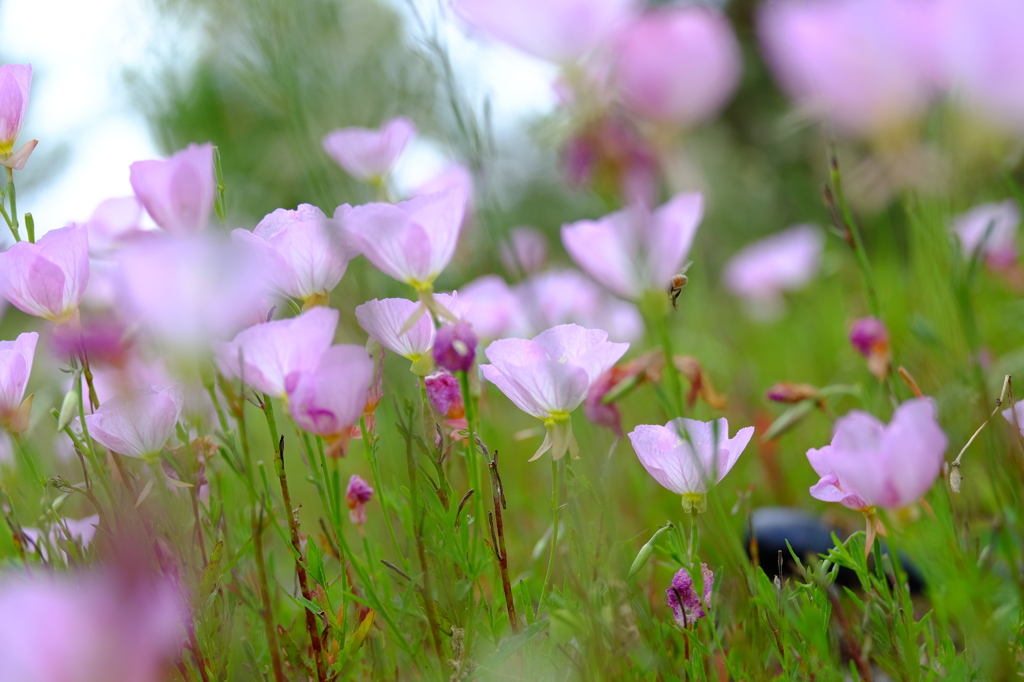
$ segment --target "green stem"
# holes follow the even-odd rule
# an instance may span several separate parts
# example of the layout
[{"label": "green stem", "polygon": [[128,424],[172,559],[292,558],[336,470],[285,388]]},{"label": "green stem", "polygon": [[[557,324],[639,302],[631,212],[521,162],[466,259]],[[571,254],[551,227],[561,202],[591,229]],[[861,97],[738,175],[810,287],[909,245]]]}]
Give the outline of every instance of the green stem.
[{"label": "green stem", "polygon": [[872,270],[859,228],[854,220],[853,216],[845,197],[838,160],[834,146],[830,150],[830,170],[832,186],[835,193],[835,200],[841,216],[851,237],[851,243],[865,282],[871,312],[874,317],[882,319],[878,294]]},{"label": "green stem", "polygon": [[[424,444],[429,449],[437,436],[435,425],[429,400],[426,389],[425,377],[420,376],[419,380],[422,404],[422,417]],[[452,490],[446,475],[443,464],[438,457],[430,457],[438,477],[438,495],[445,510],[449,509]]]},{"label": "green stem", "polygon": [[[471,489],[475,490],[473,503],[477,526],[486,518],[483,505],[482,494],[482,484],[479,471],[478,453],[476,445],[477,423],[476,406],[470,391],[469,377],[467,371],[460,371],[458,375],[464,405],[468,428],[467,448],[468,452],[467,466]],[[471,541],[470,549],[472,559],[476,558],[478,544],[476,541],[477,533],[470,533]]]},{"label": "green stem", "polygon": [[552,488],[551,507],[553,523],[550,550],[542,590],[535,615],[536,619],[540,609],[544,604],[549,592],[549,588],[558,541],[560,505],[559,500],[559,462],[552,458]]},{"label": "green stem", "polygon": [[390,517],[390,505],[381,482],[378,460],[375,449],[370,441],[370,435],[366,427],[365,418],[361,417],[359,423],[366,457],[369,461],[376,491],[381,505],[386,526],[396,552],[396,556],[400,559],[403,569],[408,570],[408,561],[398,542]]},{"label": "green stem", "polygon": [[6,189],[6,194],[9,200],[10,206],[10,216],[5,215],[11,231],[16,241],[20,242],[21,240],[18,230],[19,226],[16,201],[16,193],[13,176],[13,169],[7,166],[6,170],[8,181]]},{"label": "green stem", "polygon": [[24,443],[21,437],[20,433],[11,433],[11,439],[17,446],[18,452],[27,465],[30,474],[35,483],[41,485],[45,494],[47,486],[47,481],[40,475],[36,465],[34,456],[25,448]]}]

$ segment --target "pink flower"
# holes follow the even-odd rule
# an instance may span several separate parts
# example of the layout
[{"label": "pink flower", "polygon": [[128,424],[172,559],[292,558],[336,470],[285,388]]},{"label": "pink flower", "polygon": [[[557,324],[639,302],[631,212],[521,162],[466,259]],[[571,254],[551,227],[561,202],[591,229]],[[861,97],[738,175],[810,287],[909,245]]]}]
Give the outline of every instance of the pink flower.
[{"label": "pink flower", "polygon": [[436,330],[433,348],[433,356],[435,364],[440,368],[453,373],[460,372],[467,372],[473,367],[478,340],[470,325],[464,322],[460,322],[452,324],[443,324]]},{"label": "pink flower", "polygon": [[15,143],[21,131],[29,104],[32,75],[32,65],[3,64],[0,68],[0,157],[7,158],[12,154]]},{"label": "pink flower", "polygon": [[1016,0],[951,0],[939,4],[943,11],[938,25],[936,42],[942,53],[944,72],[957,97],[969,110],[982,116],[990,122],[1011,132],[1024,130],[1024,70],[1017,67],[1024,61],[1024,44],[1020,39],[1024,26],[1024,6]]},{"label": "pink flower", "polygon": [[340,281],[346,270],[348,262],[357,255],[352,247],[348,245],[335,221],[326,217],[321,210],[308,204],[302,204],[295,210],[278,209],[266,216],[251,233],[243,228],[232,231],[232,239],[253,246],[264,259],[270,280],[289,296],[305,300],[317,299],[324,300]]},{"label": "pink flower", "polygon": [[626,28],[619,37],[616,53],[615,75],[626,107],[641,116],[657,121],[691,127],[710,119],[723,108],[739,82],[741,59],[739,47],[728,20],[720,13],[702,5],[677,5],[649,12]]},{"label": "pink flower", "polygon": [[294,318],[263,323],[242,331],[230,342],[220,344],[216,351],[217,366],[227,379],[240,379],[253,389],[273,397],[282,397],[294,390],[302,375],[314,372],[333,340],[339,317],[338,310],[324,307],[315,307]]},{"label": "pink flower", "polygon": [[499,40],[539,58],[557,62],[572,62],[604,44],[629,18],[636,3],[632,0],[455,0],[454,9],[468,23]]},{"label": "pink flower", "polygon": [[409,119],[400,116],[387,121],[379,130],[354,127],[337,129],[327,134],[322,141],[323,149],[337,164],[354,177],[363,180],[379,179],[389,174],[406,147],[415,137],[417,132],[415,125]]},{"label": "pink flower", "polygon": [[572,434],[569,416],[584,400],[592,384],[628,351],[629,343],[610,343],[606,332],[571,324],[552,327],[531,340],[507,339],[492,342],[484,352],[491,364],[480,365],[480,369],[486,379],[497,386],[519,409],[544,421],[547,428],[547,439],[530,461],[537,459],[550,448],[555,459],[560,459],[568,450],[575,457],[578,449]]},{"label": "pink flower", "polygon": [[705,608],[710,609],[710,603],[714,582],[713,572],[705,564],[701,563],[703,594],[698,596],[694,582],[686,568],[680,569],[673,577],[670,587],[666,591],[669,606],[677,623],[683,628],[694,624],[697,619],[705,617]]},{"label": "pink flower", "polygon": [[9,431],[19,433],[27,429],[31,400],[25,401],[24,396],[31,371],[39,335],[35,332],[21,333],[15,341],[0,341],[0,426]]},{"label": "pink flower", "polygon": [[741,428],[732,439],[728,437],[728,422],[724,417],[712,422],[704,422],[678,417],[665,425],[639,425],[629,435],[633,448],[642,464],[657,482],[671,491],[682,496],[684,508],[703,511],[706,505],[705,493],[731,470],[753,435],[754,427]]},{"label": "pink flower", "polygon": [[617,295],[627,299],[637,300],[650,291],[665,292],[671,279],[682,268],[703,215],[703,201],[700,193],[678,195],[653,213],[641,207],[635,206],[608,215],[597,221],[584,220],[562,226],[562,239],[566,249],[575,262],[593,278]]},{"label": "pink flower", "polygon": [[[934,403],[925,397],[905,401],[895,411],[888,426],[866,412],[853,411],[836,422],[831,444],[820,449],[809,449],[807,456],[815,471],[824,478],[811,490],[814,497],[828,501],[839,501],[848,507],[863,502],[858,508],[877,506],[888,508],[901,508],[916,502],[928,491],[939,474],[947,445],[947,438],[936,421]],[[827,479],[831,473],[836,479]]]},{"label": "pink flower", "polygon": [[537,273],[544,269],[548,253],[548,247],[547,238],[537,229],[530,227],[515,227],[508,233],[508,244],[502,244],[500,254],[502,263],[509,272],[521,276]]},{"label": "pink flower", "polygon": [[925,112],[935,89],[933,60],[930,56],[929,6],[936,3],[916,3],[911,0],[824,0],[808,1],[785,0],[765,5],[758,24],[768,63],[785,90],[808,112],[829,121],[844,133],[855,135],[877,134],[917,119]]},{"label": "pink flower", "polygon": [[472,174],[466,166],[460,163],[450,163],[423,183],[419,185],[411,192],[412,196],[423,196],[429,194],[434,194],[451,189],[460,189],[467,196],[467,213],[472,202],[474,187]]},{"label": "pink flower", "polygon": [[64,322],[71,318],[81,300],[89,279],[88,236],[84,225],[72,224],[65,227],[49,231],[35,243],[19,242],[0,255],[0,294],[23,312],[55,322]]},{"label": "pink flower", "polygon": [[[408,321],[420,304],[406,299],[394,298],[381,300],[374,299],[356,307],[355,312],[359,325],[375,340],[388,349],[416,363],[425,358],[430,358],[435,336],[435,329],[430,315],[422,314],[407,331],[402,331]],[[438,294],[434,296],[440,304],[458,316],[462,308],[457,295]]]},{"label": "pink flower", "polygon": [[117,397],[106,400],[95,413],[85,417],[86,425],[92,438],[110,450],[126,456],[155,460],[166,443],[175,433],[176,425],[181,415],[183,396],[179,388],[162,388],[145,385],[132,397]]},{"label": "pink flower", "polygon": [[367,482],[357,475],[352,475],[346,490],[346,501],[350,511],[350,519],[352,523],[359,525],[365,524],[367,520],[365,508],[366,504],[371,500],[374,490]]},{"label": "pink flower", "polygon": [[1016,424],[1019,429],[1022,436],[1024,436],[1024,403],[1020,402],[1017,402],[1012,409],[1006,409],[1001,413],[1008,423],[1012,425]]},{"label": "pink flower", "polygon": [[389,276],[412,285],[418,290],[430,289],[435,279],[448,264],[454,254],[467,201],[466,194],[460,188],[452,188],[441,192],[414,198],[397,204],[373,203],[360,206],[335,214],[336,219],[340,219],[345,232],[373,265]]},{"label": "pink flower", "polygon": [[32,577],[9,573],[0,582],[0,679],[27,682],[158,682],[165,679],[168,667],[181,656],[183,605],[180,596],[166,584],[148,585],[113,575],[52,576],[42,573]]},{"label": "pink flower", "polygon": [[784,292],[797,290],[810,282],[817,272],[824,243],[823,233],[811,225],[799,225],[751,244],[731,259],[724,269],[723,279],[726,287],[733,293],[746,299],[756,309],[778,307]]},{"label": "pink flower", "polygon": [[1013,265],[1017,259],[1016,234],[1021,218],[1019,209],[1015,201],[1007,200],[1002,202],[982,204],[954,218],[953,231],[959,239],[966,258],[973,258],[975,253],[979,251],[989,265],[996,269],[1004,269]]},{"label": "pink flower", "polygon": [[244,259],[244,249],[211,233],[192,239],[177,239],[156,232],[117,253],[118,266],[113,283],[120,309],[126,319],[136,322],[151,335],[176,352],[205,352],[210,342],[227,340],[253,318],[265,295],[262,285],[263,273],[253,259]]},{"label": "pink flower", "polygon": [[643,336],[643,321],[636,306],[613,296],[578,271],[569,269],[547,271],[533,276],[517,285],[514,291],[519,303],[510,310],[518,314],[518,321],[514,331],[519,335],[531,335],[555,325],[573,323],[586,327],[606,330],[613,341],[633,341]]},{"label": "pink flower", "polygon": [[354,345],[335,345],[325,350],[314,369],[299,374],[289,395],[289,410],[297,425],[308,432],[327,437],[347,436],[351,426],[357,422],[362,415],[367,401],[367,394],[374,375],[374,363],[362,346]]},{"label": "pink flower", "polygon": [[130,167],[130,182],[136,195],[156,224],[164,230],[177,236],[193,235],[203,231],[208,222],[215,198],[215,183],[212,144],[206,143],[201,145],[192,144],[165,160],[151,160],[135,162]]}]

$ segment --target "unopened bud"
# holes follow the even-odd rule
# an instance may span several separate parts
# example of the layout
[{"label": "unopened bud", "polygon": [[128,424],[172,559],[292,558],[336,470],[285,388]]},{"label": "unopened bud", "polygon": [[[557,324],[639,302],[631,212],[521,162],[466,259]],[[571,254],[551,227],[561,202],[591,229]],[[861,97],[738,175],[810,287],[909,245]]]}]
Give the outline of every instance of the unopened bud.
[{"label": "unopened bud", "polygon": [[478,341],[469,324],[462,322],[451,324],[443,325],[437,330],[434,343],[433,352],[434,363],[439,367],[453,373],[467,371],[472,368],[475,357],[475,352]]},{"label": "unopened bud", "polygon": [[804,400],[818,397],[819,393],[819,389],[813,385],[807,384],[796,384],[789,382],[782,382],[774,385],[767,392],[767,398],[772,401],[790,404],[801,402]]},{"label": "unopened bud", "polygon": [[67,428],[73,418],[76,415],[79,401],[79,391],[75,387],[66,394],[63,400],[58,419],[58,431],[62,431]]}]

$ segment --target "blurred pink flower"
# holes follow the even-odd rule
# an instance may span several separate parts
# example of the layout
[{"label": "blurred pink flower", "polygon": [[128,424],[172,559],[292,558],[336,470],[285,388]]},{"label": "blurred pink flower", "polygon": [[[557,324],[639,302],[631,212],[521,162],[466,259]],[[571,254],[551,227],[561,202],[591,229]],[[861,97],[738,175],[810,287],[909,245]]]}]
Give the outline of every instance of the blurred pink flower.
[{"label": "blurred pink flower", "polygon": [[137,323],[157,340],[176,352],[205,353],[210,342],[227,340],[253,318],[265,295],[262,285],[264,273],[253,259],[246,259],[244,250],[212,233],[193,239],[178,239],[157,233],[117,252],[118,268],[112,279],[120,314],[127,320]]},{"label": "blurred pink flower", "polygon": [[459,188],[452,188],[441,192],[414,198],[397,204],[371,203],[336,213],[335,218],[340,220],[344,231],[372,264],[386,274],[419,290],[429,290],[436,278],[448,264],[454,254],[467,200],[465,192]]},{"label": "blurred pink flower", "polygon": [[465,318],[471,325],[479,338],[491,340],[502,337],[515,328],[521,316],[519,308],[519,300],[502,278],[497,275],[485,275],[460,288],[459,299],[466,307]]},{"label": "blurred pink flower", "polygon": [[0,294],[23,312],[55,322],[64,322],[71,318],[81,300],[89,279],[88,238],[86,226],[73,224],[47,232],[36,243],[18,242],[0,256]]},{"label": "blurred pink flower", "polygon": [[874,317],[867,317],[856,320],[851,329],[849,336],[850,341],[855,350],[867,358],[869,369],[880,381],[884,379],[890,368],[891,356],[888,330],[882,321]]},{"label": "blurred pink flower", "polygon": [[[839,501],[847,506],[863,502],[863,507],[901,508],[917,502],[931,487],[942,468],[947,439],[936,420],[934,403],[928,397],[907,400],[897,408],[889,424],[885,425],[874,416],[860,411],[853,411],[837,421],[834,427],[831,444],[820,449],[809,449],[807,456],[814,469],[823,479],[811,490],[814,497],[828,501]],[[836,480],[825,479],[832,473]]]},{"label": "blurred pink flower", "polygon": [[355,178],[366,180],[380,179],[389,174],[406,147],[415,137],[417,133],[415,125],[407,118],[400,116],[388,120],[378,129],[351,127],[333,130],[323,138],[322,145],[325,151],[338,165]]},{"label": "blurred pink flower", "polygon": [[266,216],[251,233],[243,228],[232,231],[232,238],[254,248],[262,258],[270,280],[288,295],[303,300],[325,300],[344,275],[348,262],[358,254],[343,236],[337,222],[326,217],[320,209],[308,204],[302,204],[295,210],[278,209]]},{"label": "blurred pink flower", "polygon": [[32,65],[3,64],[0,68],[0,156],[9,167],[21,169],[35,145],[35,141],[29,142],[14,154],[14,146],[22,128],[30,99],[32,72]]},{"label": "blurred pink flower", "polygon": [[90,360],[94,367],[98,364],[110,364],[117,365],[123,363],[131,345],[132,340],[125,322],[111,311],[94,312],[86,310],[81,313],[78,324],[60,324],[55,326],[51,338],[51,346],[57,356],[62,358],[79,357],[84,353]]},{"label": "blurred pink flower", "polygon": [[470,325],[464,321],[451,324],[443,324],[436,330],[432,354],[435,364],[440,368],[449,372],[467,372],[472,368],[475,358],[478,340]]},{"label": "blurred pink flower", "polygon": [[1023,437],[1024,435],[1024,403],[1020,402],[1016,402],[1013,408],[1004,410],[1001,414],[1010,425],[1016,425]]},{"label": "blurred pink flower", "polygon": [[640,116],[656,121],[691,127],[709,120],[723,108],[738,84],[741,70],[740,49],[728,20],[720,13],[702,5],[690,4],[670,6],[650,11],[627,27],[619,36],[615,56],[615,76],[626,107]]},{"label": "blurred pink flower", "polygon": [[36,332],[21,333],[14,341],[0,341],[0,426],[14,433],[19,433],[27,429],[32,397],[26,402],[24,396],[31,372],[39,336]]},{"label": "blurred pink flower", "polygon": [[[49,560],[48,546],[57,548],[66,543],[76,543],[84,549],[90,545],[95,535],[99,519],[97,514],[80,519],[61,517],[59,524],[55,523],[50,526],[45,534],[40,529],[29,527],[22,527],[22,533],[31,541],[30,553],[38,552],[44,562]],[[62,549],[59,553],[66,559],[66,554]]]},{"label": "blurred pink flower", "polygon": [[1024,42],[1020,38],[1024,30],[1024,4],[1016,0],[947,0],[940,3],[937,43],[942,52],[944,73],[956,98],[970,110],[998,126],[1015,133],[1024,130],[1024,69],[1019,68],[1024,61]]},{"label": "blurred pink flower", "polygon": [[[386,348],[416,363],[425,358],[430,358],[435,336],[433,321],[429,314],[424,314],[406,331],[401,331],[420,304],[406,299],[393,298],[381,300],[374,299],[356,307],[355,312],[358,323],[368,335]],[[458,317],[464,308],[456,293],[451,295],[441,294],[434,295],[438,302]]]},{"label": "blurred pink flower", "polygon": [[643,335],[643,320],[636,306],[613,296],[578,271],[569,269],[547,271],[533,276],[517,285],[514,290],[519,303],[510,309],[517,314],[517,322],[513,330],[517,335],[531,336],[554,325],[573,323],[586,327],[606,330],[610,338],[616,341],[635,341]]},{"label": "blurred pink flower", "polygon": [[1015,201],[1007,200],[1002,202],[981,204],[955,218],[952,229],[958,238],[965,256],[970,259],[980,250],[980,254],[993,269],[1005,269],[1011,267],[1017,260],[1018,254],[1015,237],[1021,218],[1019,209]]},{"label": "blurred pink flower", "polygon": [[191,144],[168,159],[139,161],[130,165],[130,182],[137,197],[156,224],[167,232],[177,236],[195,235],[204,230],[208,222],[215,201],[215,184],[212,143],[206,143],[201,145]]},{"label": "blurred pink flower", "polygon": [[534,56],[554,62],[573,62],[602,46],[630,17],[636,2],[631,0],[454,0],[454,10],[468,23],[495,38]]},{"label": "blurred pink flower", "polygon": [[127,584],[119,576],[105,575],[56,576],[40,574],[31,577],[9,572],[0,582],[0,679],[21,682],[158,682],[165,679],[167,667],[179,657],[183,639],[184,611],[181,597],[166,584],[152,585]]},{"label": "blurred pink flower", "polygon": [[304,430],[321,436],[337,438],[343,436],[347,437],[353,424],[357,423],[363,413],[367,400],[367,394],[374,376],[374,364],[364,347],[357,345],[335,345],[324,351],[317,365],[311,370],[300,372],[289,394],[289,411],[297,425]]},{"label": "blurred pink flower", "polygon": [[177,387],[165,388],[145,385],[130,397],[115,397],[104,401],[96,412],[85,417],[86,425],[92,438],[110,450],[126,456],[155,460],[166,443],[175,433],[177,423],[181,415],[183,399],[181,390]]},{"label": "blurred pink flower", "polygon": [[808,225],[799,225],[765,238],[746,247],[729,261],[723,272],[724,283],[731,292],[746,299],[754,309],[777,308],[781,302],[781,296],[784,292],[797,290],[809,283],[817,273],[824,244],[824,235],[818,228]]},{"label": "blurred pink flower", "polygon": [[591,385],[584,402],[584,414],[589,422],[611,429],[618,439],[624,437],[621,413],[617,405],[612,402],[607,403],[603,402],[606,395],[626,376],[626,372],[619,366],[613,366],[606,371]]},{"label": "blurred pink flower", "polygon": [[683,627],[691,626],[698,619],[706,616],[705,608],[710,609],[714,580],[713,573],[706,564],[701,563],[703,590],[702,596],[698,594],[693,580],[686,568],[682,568],[674,575],[670,586],[666,591],[669,606],[677,623]]},{"label": "blurred pink flower", "polygon": [[657,151],[647,139],[637,131],[632,121],[611,115],[602,117],[586,126],[569,139],[562,151],[562,165],[569,184],[575,187],[590,186],[600,194],[618,195],[626,203],[632,202],[650,206],[656,199],[659,187],[659,163]]},{"label": "blurred pink flower", "polygon": [[107,199],[99,204],[86,223],[89,237],[89,247],[92,255],[106,255],[112,252],[126,240],[139,235],[143,208],[135,196]]},{"label": "blurred pink flower", "polygon": [[862,136],[879,135],[917,119],[925,112],[936,89],[931,10],[938,4],[909,0],[784,0],[765,4],[759,19],[759,31],[768,62],[782,86],[807,113],[826,119],[846,134]]},{"label": "blurred pink flower", "polygon": [[640,206],[634,206],[608,215],[596,221],[584,220],[562,226],[562,239],[566,249],[575,262],[593,278],[617,295],[627,299],[638,300],[648,291],[665,292],[671,279],[683,266],[703,215],[703,199],[699,193],[677,195],[653,213]]},{"label": "blurred pink flower", "polygon": [[742,428],[732,438],[728,438],[728,422],[724,417],[712,422],[703,422],[679,417],[665,425],[639,425],[629,435],[633,448],[644,467],[659,484],[682,497],[684,508],[703,511],[706,504],[705,493],[731,470],[754,434],[754,426]]},{"label": "blurred pink flower", "polygon": [[258,324],[241,332],[230,342],[219,344],[215,351],[217,366],[227,379],[240,379],[253,389],[273,397],[283,397],[294,389],[301,376],[315,371],[327,349],[331,346],[340,315],[337,310],[318,306],[304,312],[297,317]]},{"label": "blurred pink flower", "polygon": [[518,277],[522,277],[542,271],[546,263],[548,252],[547,238],[538,229],[531,227],[516,227],[509,232],[506,243],[501,244],[500,256],[502,263],[508,271]]},{"label": "blurred pink flower", "polygon": [[531,460],[537,459],[550,448],[555,459],[560,459],[568,450],[575,458],[578,450],[571,428],[569,416],[584,400],[591,385],[629,350],[629,343],[610,343],[606,332],[570,324],[552,327],[532,339],[505,339],[492,342],[484,352],[491,364],[480,365],[480,369],[486,379],[497,386],[519,409],[544,421],[547,428],[547,438]]},{"label": "blurred pink flower", "polygon": [[350,511],[350,521],[355,524],[360,525],[365,524],[367,520],[365,508],[366,504],[371,500],[374,490],[367,482],[357,475],[352,475],[348,484],[346,492],[346,501]]},{"label": "blurred pink flower", "polygon": [[460,163],[451,163],[443,168],[425,182],[416,187],[412,192],[412,196],[422,196],[430,194],[434,194],[452,189],[461,189],[467,197],[467,208],[472,202],[474,186],[472,174],[466,166]]}]

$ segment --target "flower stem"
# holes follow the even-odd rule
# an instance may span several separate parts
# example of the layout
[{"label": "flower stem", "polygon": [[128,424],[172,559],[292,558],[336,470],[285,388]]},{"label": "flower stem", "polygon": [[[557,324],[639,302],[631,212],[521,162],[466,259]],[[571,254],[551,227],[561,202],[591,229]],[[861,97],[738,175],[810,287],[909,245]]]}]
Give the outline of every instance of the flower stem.
[{"label": "flower stem", "polygon": [[16,193],[13,176],[13,169],[7,166],[6,171],[8,180],[6,188],[6,195],[10,204],[10,216],[4,214],[16,243],[21,241],[18,229],[19,225],[16,201]]},{"label": "flower stem", "polygon": [[[425,377],[420,376],[419,380],[422,405],[422,416],[424,445],[429,448],[430,444],[435,442],[437,434],[430,404],[426,388]],[[439,457],[431,459],[438,476],[438,488],[437,493],[445,510],[449,510],[451,495],[451,488],[446,476],[443,464]]]},{"label": "flower stem", "polygon": [[[478,429],[477,422],[476,405],[470,392],[470,385],[467,371],[460,371],[458,375],[464,405],[468,428],[467,449],[468,453],[467,466],[471,488],[478,492],[474,497],[474,511],[478,524],[485,517],[481,492],[482,484],[480,480],[478,456],[476,445]],[[475,540],[476,534],[471,532],[471,554],[475,559],[477,544]],[[494,488],[494,481],[492,476],[492,493]]]},{"label": "flower stem", "polygon": [[[854,252],[863,276],[867,291],[869,307],[873,316],[882,320],[876,285],[871,267],[859,228],[856,223],[845,197],[842,182],[837,153],[834,144],[829,149],[830,175],[835,205],[849,235],[849,242]],[[826,192],[826,202],[832,202],[831,192]]]},{"label": "flower stem", "polygon": [[264,555],[264,550],[262,536],[263,529],[262,514],[257,515],[255,508],[251,513],[254,547],[262,606],[260,612],[266,632],[268,648],[269,649],[276,682],[286,682],[283,670],[276,628],[274,622],[267,570]]},{"label": "flower stem", "polygon": [[369,461],[376,491],[381,505],[386,526],[390,537],[403,568],[408,569],[406,557],[398,542],[391,519],[388,499],[381,484],[380,470],[376,450],[370,440],[370,435],[366,426],[365,419],[361,417],[359,424],[367,460]]},{"label": "flower stem", "polygon": [[[278,437],[274,413],[270,397],[264,393],[264,411],[272,439],[276,445],[276,454],[275,463],[290,533],[291,544],[295,554],[295,566],[301,593],[307,602],[312,602],[312,594],[309,588],[307,573],[303,562],[301,545],[298,533],[298,521],[291,502],[284,464],[284,436]],[[304,606],[306,626],[310,638],[319,682],[326,682],[327,678],[326,669],[316,616],[308,606]]]},{"label": "flower stem", "polygon": [[552,459],[552,487],[551,508],[553,521],[551,543],[545,576],[540,597],[535,615],[535,620],[548,595],[551,576],[557,547],[559,527],[559,514],[560,510],[559,497],[559,461]]},{"label": "flower stem", "polygon": [[498,454],[496,450],[488,463],[494,511],[494,523],[496,539],[495,554],[498,560],[508,616],[513,634],[518,634],[520,627],[515,611],[514,601],[508,571],[508,557],[505,544],[502,511],[505,507],[505,499],[502,485],[498,469],[497,456]]},{"label": "flower stem", "polygon": [[439,663],[443,664],[445,657],[441,641],[433,602],[429,568],[421,531],[419,504],[419,496],[416,465],[413,451],[412,434],[410,430],[406,438],[406,456],[408,472],[410,483],[410,495],[412,511],[413,535],[422,572],[422,583],[420,587],[424,602],[424,606],[436,655]]}]

